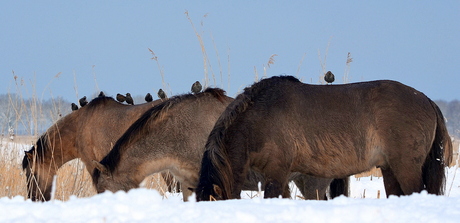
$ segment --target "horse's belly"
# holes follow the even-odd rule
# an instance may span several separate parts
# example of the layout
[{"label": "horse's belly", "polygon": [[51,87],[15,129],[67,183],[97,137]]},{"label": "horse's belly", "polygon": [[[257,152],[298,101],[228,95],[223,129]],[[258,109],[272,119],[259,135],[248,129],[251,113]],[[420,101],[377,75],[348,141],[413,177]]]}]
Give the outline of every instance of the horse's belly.
[{"label": "horse's belly", "polygon": [[312,158],[307,159],[302,162],[294,162],[298,164],[293,166],[292,172],[300,172],[305,174],[312,175],[317,177],[332,178],[341,178],[367,171],[373,167],[378,166],[378,164],[372,161],[366,160],[360,160],[356,158],[346,158],[342,157],[340,158],[335,158],[316,160]]}]

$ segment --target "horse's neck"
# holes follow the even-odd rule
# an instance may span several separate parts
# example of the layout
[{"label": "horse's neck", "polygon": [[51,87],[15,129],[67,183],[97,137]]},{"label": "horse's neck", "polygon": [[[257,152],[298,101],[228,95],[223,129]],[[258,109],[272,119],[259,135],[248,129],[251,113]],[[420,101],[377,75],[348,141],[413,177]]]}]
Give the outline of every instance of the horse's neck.
[{"label": "horse's neck", "polygon": [[78,152],[75,145],[76,137],[77,132],[76,129],[67,129],[66,130],[67,126],[59,130],[55,127],[54,131],[48,133],[48,140],[49,140],[47,149],[46,154],[53,159],[55,164],[58,168],[67,162],[73,159],[78,158]]},{"label": "horse's neck", "polygon": [[[95,168],[92,162],[94,160],[100,161],[106,156],[113,147],[117,141],[130,126],[133,123],[147,110],[152,107],[151,103],[132,106],[121,105],[117,103],[113,104],[109,104],[104,107],[100,107],[99,109],[98,115],[86,115],[84,119],[83,123],[93,123],[93,125],[82,125],[77,129],[76,148],[76,158],[81,158],[90,172]],[[106,128],[111,130],[105,131],[94,132],[94,123],[99,126]],[[124,117],[115,121],[114,121],[112,117]],[[101,119],[100,117],[106,117]]]}]

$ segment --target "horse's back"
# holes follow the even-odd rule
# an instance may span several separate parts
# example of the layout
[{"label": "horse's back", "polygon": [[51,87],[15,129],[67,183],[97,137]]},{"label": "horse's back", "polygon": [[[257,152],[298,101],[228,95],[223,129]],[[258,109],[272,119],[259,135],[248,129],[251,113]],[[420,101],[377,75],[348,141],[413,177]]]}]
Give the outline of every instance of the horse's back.
[{"label": "horse's back", "polygon": [[[86,106],[74,112],[80,112],[78,124],[81,126],[76,133],[79,136],[76,142],[79,155],[91,172],[94,167],[92,164],[92,160],[101,160],[110,150],[116,142],[129,127],[138,118],[146,111],[155,105],[160,103],[162,101],[158,100],[152,102],[135,105],[129,105],[121,104],[108,97],[101,97],[93,100]],[[96,127],[99,131],[93,131]]]},{"label": "horse's back", "polygon": [[302,120],[306,127],[320,126],[326,130],[328,127],[339,128],[338,124],[353,125],[363,127],[374,125],[382,125],[384,121],[388,125],[396,125],[401,126],[400,122],[408,122],[409,125],[420,122],[424,124],[433,126],[435,122],[426,122],[426,120],[435,120],[436,113],[431,104],[431,100],[422,93],[410,87],[395,81],[385,80],[374,81],[340,85],[313,85],[289,82],[273,87],[256,97],[253,103],[255,112],[262,111],[269,115],[273,115],[273,119],[285,122],[284,118],[292,117],[295,120]]},{"label": "horse's back", "polygon": [[[432,107],[428,98],[422,93],[398,82],[385,80],[339,85],[312,85],[282,80],[271,85],[251,96],[252,100],[246,111],[241,113],[235,122],[235,126],[229,128],[233,134],[242,134],[249,139],[248,148],[254,153],[251,157],[262,166],[271,159],[267,154],[288,157],[293,160],[293,166],[296,171],[308,169],[308,173],[327,175],[331,177],[343,177],[343,173],[351,171],[355,172],[364,171],[371,166],[388,166],[388,156],[393,156],[411,153],[408,149],[397,150],[404,145],[418,146],[421,152],[410,154],[415,156],[428,152],[431,145],[436,124],[436,113]],[[262,151],[264,147],[268,148],[277,147],[284,148],[277,153]],[[313,158],[317,165],[303,164],[302,160]],[[327,162],[333,171],[328,173],[321,167]],[[337,157],[344,157],[341,162],[330,162]],[[344,170],[342,166],[349,166],[349,170]],[[365,159],[367,162],[357,162]]]}]

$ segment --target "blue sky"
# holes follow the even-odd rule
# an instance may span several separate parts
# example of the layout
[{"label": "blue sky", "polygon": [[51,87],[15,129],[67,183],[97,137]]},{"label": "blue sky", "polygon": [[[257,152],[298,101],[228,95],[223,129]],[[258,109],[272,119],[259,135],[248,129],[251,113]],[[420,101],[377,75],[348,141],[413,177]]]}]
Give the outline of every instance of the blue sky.
[{"label": "blue sky", "polygon": [[[0,1],[0,70],[1,74],[0,93],[15,93],[19,92],[26,97],[36,94],[39,98],[62,97],[73,102],[83,95],[89,96],[101,90],[112,96],[129,91],[132,95],[144,95],[148,92],[156,94],[159,88],[165,88],[169,94],[189,93],[191,84],[197,80],[205,83],[205,73],[202,48],[193,28],[184,12],[188,11],[188,15],[202,39],[208,58],[206,68],[209,79],[209,85],[224,88],[232,97],[256,79],[255,69],[259,77],[286,74],[297,76],[307,83],[320,84],[320,76],[324,70],[331,70],[336,76],[336,84],[343,83],[348,52],[354,60],[349,64],[348,81],[354,82],[384,79],[396,80],[420,90],[433,100],[441,99],[448,100],[460,99],[460,1],[423,1],[266,1],[41,1]],[[267,63],[274,53],[274,63],[268,67]],[[159,60],[152,60],[152,49]]]}]

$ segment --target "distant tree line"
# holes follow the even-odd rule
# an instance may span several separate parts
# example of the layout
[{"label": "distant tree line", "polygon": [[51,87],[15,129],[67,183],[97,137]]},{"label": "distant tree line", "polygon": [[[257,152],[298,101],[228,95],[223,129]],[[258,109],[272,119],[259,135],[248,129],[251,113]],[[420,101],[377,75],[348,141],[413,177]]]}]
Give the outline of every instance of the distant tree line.
[{"label": "distant tree line", "polygon": [[441,100],[438,100],[434,102],[438,105],[442,112],[447,122],[447,128],[451,136],[455,136],[456,138],[460,138],[460,101],[456,100],[451,101],[449,102]]},{"label": "distant tree line", "polygon": [[16,94],[0,94],[0,132],[3,136],[11,134],[22,135],[38,135],[42,133],[61,117],[68,114],[71,111],[69,102],[60,97],[45,100],[41,100],[34,98],[25,99]]},{"label": "distant tree line", "polygon": [[[3,135],[9,135],[12,129],[16,135],[40,135],[61,117],[66,115],[71,112],[70,102],[60,97],[44,100],[41,101],[35,98],[25,99],[16,94],[0,94],[0,133]],[[456,100],[448,102],[441,100],[437,100],[436,103],[442,111],[447,123],[447,127],[450,135],[460,138],[460,101]],[[135,96],[135,103],[143,103],[143,96]]]}]

